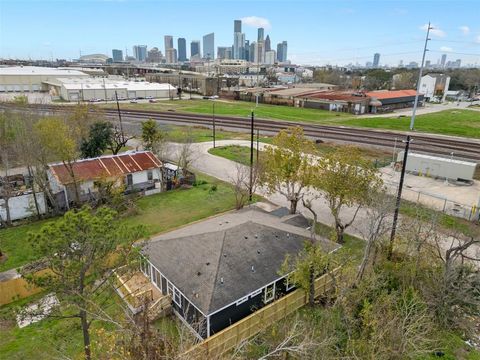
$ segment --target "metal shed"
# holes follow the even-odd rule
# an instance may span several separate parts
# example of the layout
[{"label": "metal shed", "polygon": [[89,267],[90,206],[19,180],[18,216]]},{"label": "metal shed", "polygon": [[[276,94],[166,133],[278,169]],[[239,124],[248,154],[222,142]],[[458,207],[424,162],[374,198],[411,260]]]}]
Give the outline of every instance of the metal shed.
[{"label": "metal shed", "polygon": [[[406,171],[427,176],[443,178],[455,180],[472,181],[477,164],[473,162],[429,155],[409,152],[406,167]],[[404,154],[402,150],[397,156],[397,162],[402,162]]]}]

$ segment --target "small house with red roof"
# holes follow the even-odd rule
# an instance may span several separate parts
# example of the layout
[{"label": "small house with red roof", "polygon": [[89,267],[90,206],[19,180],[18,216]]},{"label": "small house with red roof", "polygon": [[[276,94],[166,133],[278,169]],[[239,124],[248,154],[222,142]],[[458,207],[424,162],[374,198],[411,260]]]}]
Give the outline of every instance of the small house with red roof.
[{"label": "small house with red roof", "polygon": [[115,155],[109,155],[92,158],[82,159],[73,163],[71,167],[63,163],[59,163],[49,164],[47,172],[50,187],[60,207],[67,208],[76,199],[75,182],[77,185],[80,199],[80,203],[95,199],[95,196],[98,191],[96,184],[99,180],[113,180],[120,184],[123,183],[127,192],[136,192],[162,188],[162,163],[151,151],[138,151],[136,152],[128,152]]}]

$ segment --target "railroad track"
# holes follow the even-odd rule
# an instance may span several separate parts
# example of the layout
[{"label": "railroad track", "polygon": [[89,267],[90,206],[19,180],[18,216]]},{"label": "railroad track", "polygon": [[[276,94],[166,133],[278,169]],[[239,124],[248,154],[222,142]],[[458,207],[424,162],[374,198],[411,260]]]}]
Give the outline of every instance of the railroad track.
[{"label": "railroad track", "polygon": [[[330,140],[357,144],[390,148],[396,147],[403,147],[402,140],[406,138],[406,133],[398,132],[355,128],[340,126],[321,125],[279,120],[255,119],[255,128],[264,133],[274,134],[291,126],[302,126],[306,136],[316,140]],[[413,140],[410,147],[413,151],[448,156],[452,155],[456,158],[469,159],[480,163],[480,141],[432,136],[416,133],[411,133]],[[145,110],[121,110],[122,118],[129,122],[138,120],[153,119],[160,122],[184,125],[212,126],[212,116],[205,114],[182,113],[172,112],[161,112]],[[247,116],[243,118],[230,116],[216,115],[214,119],[218,128],[250,131],[250,118]],[[55,112],[61,112],[67,109],[61,106],[47,105],[36,105],[30,107],[36,111]],[[117,109],[104,109],[104,114],[110,118],[118,117]],[[0,108],[12,108],[12,105],[1,104]]]}]

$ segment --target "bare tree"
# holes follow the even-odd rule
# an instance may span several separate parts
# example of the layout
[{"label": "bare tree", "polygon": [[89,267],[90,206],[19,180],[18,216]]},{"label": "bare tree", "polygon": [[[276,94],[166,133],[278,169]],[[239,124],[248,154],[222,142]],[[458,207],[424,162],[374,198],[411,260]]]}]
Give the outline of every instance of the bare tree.
[{"label": "bare tree", "polygon": [[[250,190],[250,186],[252,193],[255,193],[258,183],[258,178],[260,171],[261,164],[255,164],[252,169],[251,168],[238,163],[235,163],[236,172],[235,170],[235,176],[230,179],[234,187],[235,201],[235,206],[237,210],[243,208],[247,203],[249,198]],[[250,171],[252,171],[252,184],[250,184]]]},{"label": "bare tree", "polygon": [[390,197],[383,191],[372,194],[372,198],[370,202],[370,206],[366,208],[364,220],[362,222],[364,226],[361,229],[362,234],[367,243],[365,247],[361,263],[357,274],[356,281],[357,284],[362,280],[367,266],[371,260],[372,254],[372,250],[378,249],[381,241],[388,232],[389,228],[388,220],[392,212],[393,206],[394,204],[391,197]]}]

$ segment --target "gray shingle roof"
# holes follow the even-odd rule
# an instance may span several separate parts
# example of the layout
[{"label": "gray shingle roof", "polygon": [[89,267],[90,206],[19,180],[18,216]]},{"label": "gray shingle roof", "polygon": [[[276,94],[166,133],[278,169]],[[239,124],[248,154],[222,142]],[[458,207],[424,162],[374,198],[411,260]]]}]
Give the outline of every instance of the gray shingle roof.
[{"label": "gray shingle roof", "polygon": [[[283,222],[281,218],[258,210],[246,209],[241,211],[231,212],[218,217],[208,219],[156,237],[142,248],[142,253],[147,256],[152,264],[156,267],[196,306],[207,315],[237,300],[279,278],[278,272],[287,254],[296,254],[303,248],[305,240],[309,238],[309,231]],[[326,251],[334,250],[338,245],[326,240],[320,240]]]}]

